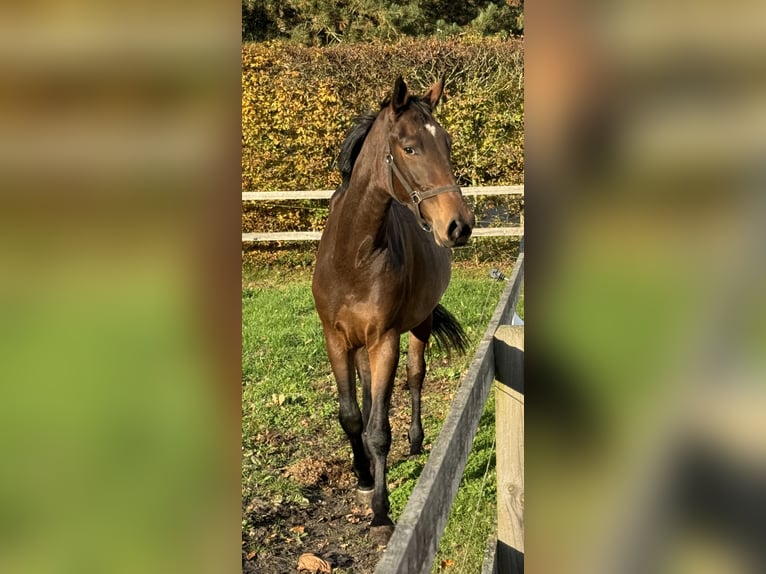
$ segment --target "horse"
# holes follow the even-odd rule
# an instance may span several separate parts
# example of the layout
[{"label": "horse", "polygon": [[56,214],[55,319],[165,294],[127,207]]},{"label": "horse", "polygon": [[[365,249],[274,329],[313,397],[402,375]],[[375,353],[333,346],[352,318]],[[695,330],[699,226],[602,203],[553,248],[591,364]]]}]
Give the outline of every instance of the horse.
[{"label": "horse", "polygon": [[[407,385],[411,393],[412,419],[408,433],[411,457],[422,453],[423,433],[420,409],[421,390],[426,371],[425,350],[432,333],[439,346],[465,351],[467,339],[459,322],[439,302],[451,279],[450,248],[467,244],[476,220],[455,180],[450,161],[451,138],[432,116],[444,89],[444,77],[433,84],[424,96],[413,95],[400,75],[396,80],[389,98],[381,102],[379,111],[357,116],[343,143],[338,160],[343,181],[332,196],[328,218],[317,251],[312,287],[316,309],[322,324],[328,357],[337,384],[340,423],[350,441],[359,497],[372,506],[373,515],[369,534],[372,541],[386,546],[395,527],[390,517],[385,467],[391,443],[389,408],[400,351],[400,335],[409,331],[407,362]],[[356,373],[362,386],[362,411],[357,402]]]}]

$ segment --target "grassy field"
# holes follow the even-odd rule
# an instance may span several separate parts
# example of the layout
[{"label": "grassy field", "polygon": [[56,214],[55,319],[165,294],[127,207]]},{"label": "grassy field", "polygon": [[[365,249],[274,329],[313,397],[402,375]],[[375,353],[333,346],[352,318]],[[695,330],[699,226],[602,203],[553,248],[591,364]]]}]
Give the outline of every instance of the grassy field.
[{"label": "grassy field", "polygon": [[[275,572],[293,570],[302,552],[336,553],[334,572],[369,572],[381,553],[363,540],[368,518],[347,500],[355,485],[351,469],[350,448],[338,422],[335,386],[327,361],[320,324],[310,293],[311,268],[245,265],[243,272],[243,350],[242,361],[243,383],[243,554],[246,563],[259,564],[250,571]],[[409,422],[409,395],[404,386],[404,361],[400,361],[391,413],[393,440],[388,472],[392,517],[395,521],[403,510],[449,408],[451,400],[491,316],[505,283],[490,279],[489,270],[496,266],[509,276],[513,260],[508,256],[502,265],[464,261],[455,265],[452,282],[442,302],[462,323],[472,344],[467,356],[449,358],[434,349],[429,350],[429,369],[424,387],[423,416],[426,455],[408,458],[406,433]],[[487,536],[493,527],[495,512],[494,401],[489,399],[451,516],[434,564],[433,572],[479,572]],[[265,563],[274,564],[273,569],[263,569]]]}]

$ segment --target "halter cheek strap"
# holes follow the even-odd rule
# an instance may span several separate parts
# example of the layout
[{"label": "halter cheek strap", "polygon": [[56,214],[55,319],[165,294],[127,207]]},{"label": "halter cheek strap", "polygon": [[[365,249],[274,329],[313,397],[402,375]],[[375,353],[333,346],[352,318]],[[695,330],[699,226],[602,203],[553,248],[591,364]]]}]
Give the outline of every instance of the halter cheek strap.
[{"label": "halter cheek strap", "polygon": [[[425,221],[420,211],[420,203],[425,200],[445,192],[455,191],[460,192],[460,187],[456,185],[448,185],[419,191],[412,188],[393,160],[392,154],[388,152],[385,157],[385,161],[388,165],[389,193],[397,202],[407,207],[412,211],[422,228],[429,233],[432,230],[430,225]],[[403,202],[395,195],[393,185],[393,175],[396,175],[399,182],[405,190],[410,198],[411,202]]]}]

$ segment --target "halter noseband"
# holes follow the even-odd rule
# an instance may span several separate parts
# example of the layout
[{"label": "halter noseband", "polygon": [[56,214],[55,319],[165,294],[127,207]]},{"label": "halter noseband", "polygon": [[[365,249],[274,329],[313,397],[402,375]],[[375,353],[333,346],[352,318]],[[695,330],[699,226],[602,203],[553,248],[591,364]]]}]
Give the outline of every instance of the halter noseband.
[{"label": "halter noseband", "polygon": [[[393,156],[389,150],[385,157],[385,161],[388,165],[389,193],[397,202],[407,207],[412,211],[422,228],[427,232],[433,231],[431,227],[422,216],[420,209],[420,203],[425,200],[445,192],[455,191],[460,192],[460,187],[456,185],[448,185],[419,191],[412,188],[406,180],[393,159]],[[394,173],[412,201],[404,203],[398,198],[394,192],[393,183],[393,177]]]}]

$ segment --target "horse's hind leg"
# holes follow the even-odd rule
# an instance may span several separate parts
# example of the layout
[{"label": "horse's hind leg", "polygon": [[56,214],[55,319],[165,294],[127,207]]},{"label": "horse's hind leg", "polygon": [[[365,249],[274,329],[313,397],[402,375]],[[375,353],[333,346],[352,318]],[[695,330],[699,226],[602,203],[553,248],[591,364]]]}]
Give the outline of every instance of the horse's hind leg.
[{"label": "horse's hind leg", "polygon": [[371,473],[370,461],[366,452],[362,435],[364,428],[356,396],[356,384],[354,368],[354,350],[347,350],[340,337],[326,331],[325,336],[328,354],[337,385],[339,401],[339,417],[340,423],[350,441],[354,457],[353,468],[358,480],[358,488],[362,490],[371,490],[375,482]]},{"label": "horse's hind leg", "polygon": [[424,436],[421,419],[421,391],[426,372],[425,353],[426,345],[432,329],[432,314],[428,319],[410,332],[408,349],[407,366],[407,381],[411,396],[411,408],[412,412],[410,428],[408,434],[410,446],[410,457],[423,453],[422,446]]}]

